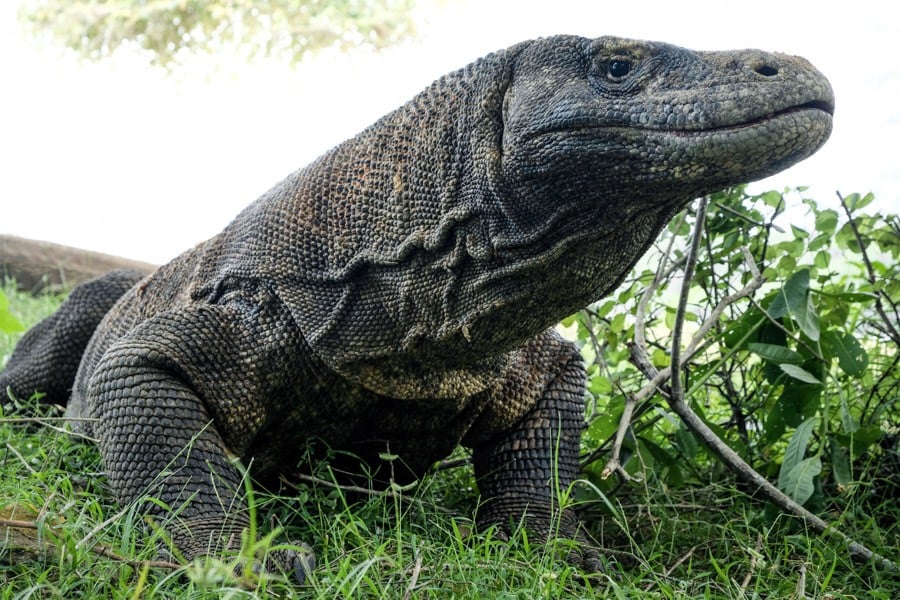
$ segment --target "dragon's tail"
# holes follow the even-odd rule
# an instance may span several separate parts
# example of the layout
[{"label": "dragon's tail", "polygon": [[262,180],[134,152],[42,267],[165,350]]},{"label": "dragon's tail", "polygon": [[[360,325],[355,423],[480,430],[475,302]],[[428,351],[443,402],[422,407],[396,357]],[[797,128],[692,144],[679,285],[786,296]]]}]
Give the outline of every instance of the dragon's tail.
[{"label": "dragon's tail", "polygon": [[37,392],[44,394],[42,401],[66,405],[83,353],[99,323],[120,297],[145,276],[140,271],[123,269],[109,272],[75,287],[57,311],[36,325],[23,336],[13,352],[5,369],[0,374],[0,394],[6,395],[8,389],[15,398],[25,399]]}]

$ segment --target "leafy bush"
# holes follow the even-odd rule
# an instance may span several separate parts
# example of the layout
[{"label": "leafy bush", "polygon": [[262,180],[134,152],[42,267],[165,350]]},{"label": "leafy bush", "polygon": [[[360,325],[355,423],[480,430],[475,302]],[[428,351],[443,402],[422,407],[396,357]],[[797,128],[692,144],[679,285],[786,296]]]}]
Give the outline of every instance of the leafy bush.
[{"label": "leafy bush", "polygon": [[[900,425],[897,307],[900,302],[900,221],[896,215],[864,214],[874,197],[854,194],[840,200],[844,215],[803,196],[803,189],[750,195],[741,186],[712,196],[697,271],[691,283],[686,328],[700,328],[721,301],[747,284],[753,273],[743,265],[742,248],[746,248],[767,282],[748,297],[727,305],[684,370],[687,402],[731,448],[800,504],[821,509],[826,499],[855,494],[871,485],[872,467],[896,454],[896,434]],[[607,491],[614,485],[602,462],[629,395],[644,383],[630,340],[635,333],[635,314],[643,289],[655,278],[658,264],[683,265],[695,211],[691,209],[670,225],[667,233],[616,294],[568,320],[589,361],[589,425],[583,442],[588,450],[586,470],[592,483]],[[655,479],[669,487],[715,479],[719,471],[693,433],[685,428],[658,394],[637,406],[622,453],[625,472]],[[671,331],[682,274],[680,268],[664,268],[642,324],[647,332],[647,356],[657,370],[668,366]],[[787,204],[805,206],[815,227],[811,232],[795,225],[781,226]],[[802,202],[786,201],[786,196],[801,196]]]}]

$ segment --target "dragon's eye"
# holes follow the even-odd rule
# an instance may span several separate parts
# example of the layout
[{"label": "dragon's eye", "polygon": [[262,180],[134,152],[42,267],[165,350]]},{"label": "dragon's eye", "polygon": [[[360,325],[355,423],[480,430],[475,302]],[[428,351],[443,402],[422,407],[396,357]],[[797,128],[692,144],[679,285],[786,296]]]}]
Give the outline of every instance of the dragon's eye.
[{"label": "dragon's eye", "polygon": [[621,58],[617,58],[610,61],[607,66],[607,76],[610,80],[617,81],[625,77],[632,70],[632,64],[629,60]]}]

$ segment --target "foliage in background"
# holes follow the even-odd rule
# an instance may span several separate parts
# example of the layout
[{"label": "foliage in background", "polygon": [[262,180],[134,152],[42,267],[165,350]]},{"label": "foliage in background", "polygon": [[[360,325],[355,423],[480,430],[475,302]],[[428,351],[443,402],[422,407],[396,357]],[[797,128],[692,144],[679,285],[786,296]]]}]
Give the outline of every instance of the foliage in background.
[{"label": "foliage in background", "polygon": [[125,47],[137,48],[145,52],[152,63],[168,66],[191,53],[219,53],[251,59],[261,57],[298,60],[311,51],[333,47],[368,46],[378,48],[395,43],[410,36],[413,30],[410,15],[415,0],[222,0],[204,1],[188,0],[177,2],[169,0],[25,0],[20,9],[20,19],[35,37],[46,37],[91,59],[106,57]]},{"label": "foliage in background", "polygon": [[[861,493],[874,505],[899,495],[897,434],[900,429],[900,335],[896,332],[900,318],[900,219],[895,215],[870,215],[862,212],[874,197],[853,194],[844,199],[845,215],[803,197],[813,230],[778,224],[786,203],[796,205],[802,189],[785,194],[772,191],[752,197],[739,187],[713,196],[704,239],[705,249],[692,285],[688,321],[696,327],[722,298],[742,287],[751,276],[742,265],[741,247],[747,247],[769,283],[754,297],[729,306],[708,337],[704,351],[687,367],[686,384],[689,404],[741,456],[796,501],[819,513]],[[602,479],[604,450],[617,426],[627,395],[642,387],[641,373],[629,361],[634,307],[664,253],[658,247],[618,292],[570,320],[591,364],[589,385],[592,413],[585,438],[588,478],[602,489],[614,490],[614,482]],[[657,396],[638,408],[627,443],[627,471],[665,486],[678,487],[721,480],[721,468]],[[651,358],[657,368],[666,367],[680,271],[672,268],[652,301],[647,324]],[[676,219],[660,243],[672,249],[671,262],[683,262],[693,215],[689,209],[684,219]]]},{"label": "foliage in background", "polygon": [[8,299],[2,290],[0,290],[0,332],[5,333],[12,333],[23,330],[23,326],[21,324],[9,311]]}]

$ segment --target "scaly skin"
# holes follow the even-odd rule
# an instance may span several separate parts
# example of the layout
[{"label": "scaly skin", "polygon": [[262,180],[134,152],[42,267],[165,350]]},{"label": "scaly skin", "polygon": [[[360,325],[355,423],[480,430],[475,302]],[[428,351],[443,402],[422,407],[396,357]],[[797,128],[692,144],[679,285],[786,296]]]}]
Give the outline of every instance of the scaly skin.
[{"label": "scaly skin", "polygon": [[[577,478],[579,437],[583,423],[584,368],[575,348],[552,331],[552,324],[613,290],[675,212],[698,195],[772,174],[814,153],[831,133],[833,96],[827,80],[803,59],[757,51],[693,52],[667,44],[560,36],[517,44],[440,79],[408,103],[280,183],[241,213],[222,233],[177,258],[132,288],[111,308],[83,353],[67,413],[97,420],[82,427],[97,437],[111,487],[122,504],[153,495],[179,511],[176,518],[149,502],[145,511],[163,521],[187,558],[220,551],[247,522],[238,469],[230,457],[240,458],[263,484],[293,471],[311,438],[355,453],[381,479],[389,473],[377,455],[387,449],[399,456],[392,475],[401,482],[419,476],[461,442],[473,448],[476,474],[485,501],[477,521],[507,528],[521,519],[540,536],[580,537],[572,509],[559,509],[557,494]],[[35,388],[63,389],[40,355],[20,347],[12,359],[18,369],[34,367],[26,387],[5,371],[0,383],[25,396]],[[287,552],[272,560],[301,575],[308,567],[300,553]],[[51,320],[78,325],[83,317],[72,301]],[[596,553],[587,547],[573,558],[588,570],[597,569]]]}]

